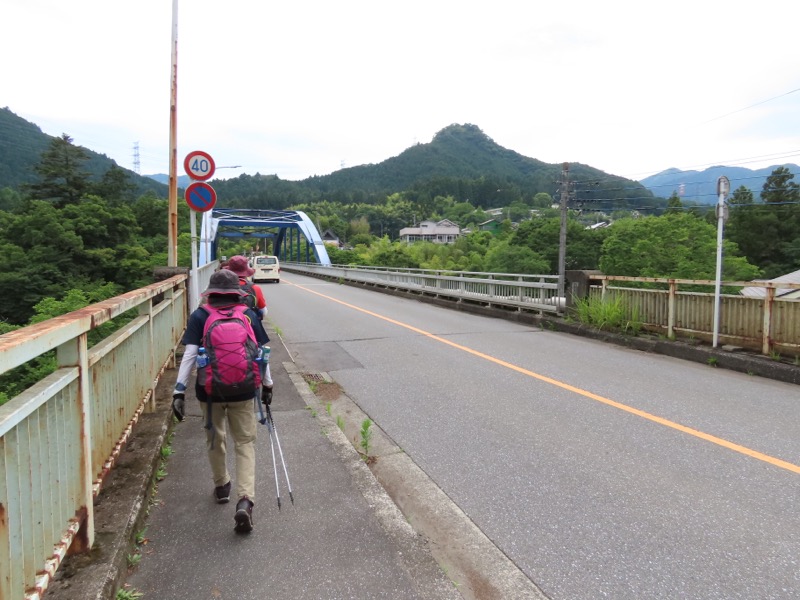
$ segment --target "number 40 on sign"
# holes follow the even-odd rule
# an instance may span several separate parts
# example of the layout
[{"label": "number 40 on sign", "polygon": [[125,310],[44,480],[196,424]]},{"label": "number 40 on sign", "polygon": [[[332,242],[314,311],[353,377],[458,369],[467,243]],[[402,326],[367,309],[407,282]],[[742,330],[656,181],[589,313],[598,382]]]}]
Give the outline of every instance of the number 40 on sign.
[{"label": "number 40 on sign", "polygon": [[211,178],[215,171],[215,163],[211,156],[207,153],[202,151],[193,151],[188,154],[184,161],[184,167],[185,171],[190,178],[197,181],[205,181]]}]

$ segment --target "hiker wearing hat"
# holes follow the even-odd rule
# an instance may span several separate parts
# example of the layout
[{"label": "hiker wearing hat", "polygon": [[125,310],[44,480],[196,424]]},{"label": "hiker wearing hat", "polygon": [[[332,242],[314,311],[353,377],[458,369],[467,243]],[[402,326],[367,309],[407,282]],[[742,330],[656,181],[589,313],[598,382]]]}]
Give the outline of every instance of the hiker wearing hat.
[{"label": "hiker wearing hat", "polygon": [[[244,302],[259,315],[259,319],[263,319],[263,317],[266,312],[266,302],[261,289],[248,280],[256,270],[249,266],[247,258],[241,255],[237,255],[230,258],[225,264],[223,268],[233,272],[239,277],[239,286],[246,294]],[[264,398],[271,401],[273,384],[269,363],[267,363],[265,368],[264,377]]]},{"label": "hiker wearing hat", "polygon": [[254,285],[249,279],[256,271],[249,266],[247,258],[241,255],[237,255],[229,259],[224,267],[234,272],[239,278],[240,287],[252,298],[246,300],[250,308],[254,308],[262,318],[266,312],[266,302],[262,291],[259,287]]},{"label": "hiker wearing hat", "polygon": [[[255,457],[256,419],[252,402],[258,389],[262,384],[258,360],[260,347],[269,342],[269,337],[256,313],[243,303],[245,292],[241,289],[235,272],[223,269],[212,274],[208,288],[203,294],[208,302],[191,313],[181,342],[185,347],[173,395],[173,412],[178,421],[184,420],[185,393],[193,368],[197,365],[196,395],[201,404],[206,431],[208,456],[214,483],[214,499],[222,505],[230,500],[232,481],[226,462],[226,423],[235,444],[236,505],[235,528],[236,532],[250,532],[253,527],[252,512],[255,499]],[[268,405],[271,401],[271,395],[262,390],[262,399]]]}]

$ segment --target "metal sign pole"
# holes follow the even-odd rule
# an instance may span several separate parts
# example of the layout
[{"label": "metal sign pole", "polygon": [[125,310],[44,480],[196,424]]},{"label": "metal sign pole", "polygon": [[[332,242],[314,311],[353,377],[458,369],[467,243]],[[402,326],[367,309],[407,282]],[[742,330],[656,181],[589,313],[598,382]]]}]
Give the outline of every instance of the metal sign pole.
[{"label": "metal sign pole", "polygon": [[199,285],[198,262],[198,245],[196,219],[196,212],[190,209],[190,225],[191,247],[191,286],[191,310],[196,309],[199,305]]},{"label": "metal sign pole", "polygon": [[720,176],[717,183],[718,201],[716,208],[718,222],[717,233],[716,281],[715,286],[713,328],[713,340],[712,345],[715,349],[718,345],[720,312],[720,297],[721,287],[722,265],[723,227],[724,222],[727,217],[727,207],[725,204],[725,199],[730,188],[728,177]]},{"label": "metal sign pole", "polygon": [[169,150],[168,216],[168,266],[177,266],[178,242],[177,181],[177,43],[178,17],[178,0],[173,0],[172,7],[171,76]]}]

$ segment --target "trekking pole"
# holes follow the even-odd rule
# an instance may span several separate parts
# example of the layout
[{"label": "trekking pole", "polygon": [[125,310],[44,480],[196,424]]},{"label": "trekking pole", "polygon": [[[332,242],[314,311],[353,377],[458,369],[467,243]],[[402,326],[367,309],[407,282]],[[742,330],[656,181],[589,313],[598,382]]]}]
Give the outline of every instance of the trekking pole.
[{"label": "trekking pole", "polygon": [[280,493],[275,455],[274,445],[271,427],[265,414],[263,405],[261,399],[261,389],[259,388],[256,392],[254,399],[258,409],[259,417],[258,421],[262,424],[266,424],[270,433],[270,440],[273,465],[273,469],[275,476],[275,480],[277,499],[278,508],[281,509]]},{"label": "trekking pole", "polygon": [[[275,443],[273,437],[273,426],[270,421],[269,406],[262,403],[262,389],[259,384],[255,394],[255,401],[258,409],[259,417],[258,421],[263,425],[267,425],[270,438],[270,442],[274,476],[275,477],[276,493],[278,509],[280,510],[281,506],[280,491],[277,466],[275,455]],[[264,348],[259,348],[259,352],[257,360],[262,381],[265,375],[269,356],[267,353],[265,361]]]},{"label": "trekking pole", "polygon": [[[280,489],[278,478],[278,473],[276,461],[275,456],[275,445],[273,439],[273,427],[268,419],[266,423],[269,432],[274,475],[275,479],[276,490],[277,496],[277,503],[279,512],[281,508]],[[269,413],[269,407],[267,406],[268,415]],[[290,498],[291,496],[291,490],[290,492]]]},{"label": "trekking pole", "polygon": [[286,480],[290,498],[292,504],[294,504],[293,494],[284,457],[280,443],[279,437],[277,432],[269,405],[266,405],[267,419],[271,427],[270,431],[274,432],[277,445],[282,464],[283,469]]}]

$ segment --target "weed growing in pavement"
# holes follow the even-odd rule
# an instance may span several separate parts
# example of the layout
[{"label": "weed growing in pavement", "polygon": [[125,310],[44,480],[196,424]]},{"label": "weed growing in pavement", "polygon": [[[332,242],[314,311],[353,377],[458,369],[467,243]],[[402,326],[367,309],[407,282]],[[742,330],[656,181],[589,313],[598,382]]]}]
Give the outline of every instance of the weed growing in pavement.
[{"label": "weed growing in pavement", "polygon": [[345,432],[345,424],[343,419],[341,415],[337,415],[336,420],[337,425],[341,431]]},{"label": "weed growing in pavement", "polygon": [[167,476],[166,465],[167,459],[173,454],[172,441],[173,441],[174,431],[165,438],[165,443],[160,450],[160,463],[156,475],[156,480],[159,481],[163,480]]},{"label": "weed growing in pavement", "polygon": [[620,330],[625,333],[636,335],[640,332],[642,324],[639,316],[637,307],[632,307],[630,320],[626,315],[628,308],[621,297],[614,297],[609,299],[589,298],[578,300],[575,305],[575,311],[579,321],[597,328],[601,330],[614,329]]},{"label": "weed growing in pavement", "polygon": [[116,592],[115,600],[136,600],[142,597],[143,594],[137,590],[133,588],[127,589],[121,589]]},{"label": "weed growing in pavement", "polygon": [[709,357],[707,360],[708,365],[712,367],[716,367],[718,363],[718,359],[715,357]]},{"label": "weed growing in pavement", "polygon": [[325,406],[326,411],[329,416],[332,416],[332,406],[330,402],[329,402],[327,403],[326,404],[326,408]]},{"label": "weed growing in pavement", "polygon": [[780,352],[775,351],[771,351],[770,354],[770,358],[775,361],[780,361],[782,358]]},{"label": "weed growing in pavement", "polygon": [[128,554],[126,558],[129,569],[134,569],[140,562],[142,558],[142,554],[138,550],[132,554]]},{"label": "weed growing in pavement", "polygon": [[136,533],[135,540],[136,545],[139,546],[143,545],[148,540],[145,536],[147,531],[146,527]]},{"label": "weed growing in pavement", "polygon": [[359,444],[363,450],[365,455],[369,458],[370,445],[372,434],[371,427],[373,423],[370,419],[365,419],[362,423],[360,433],[361,440]]}]

